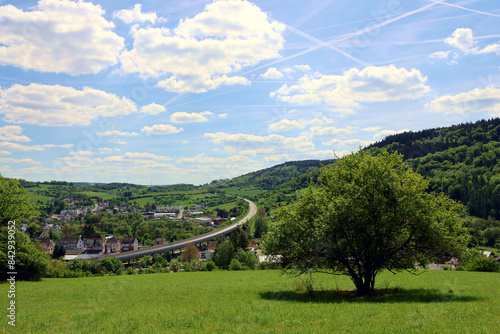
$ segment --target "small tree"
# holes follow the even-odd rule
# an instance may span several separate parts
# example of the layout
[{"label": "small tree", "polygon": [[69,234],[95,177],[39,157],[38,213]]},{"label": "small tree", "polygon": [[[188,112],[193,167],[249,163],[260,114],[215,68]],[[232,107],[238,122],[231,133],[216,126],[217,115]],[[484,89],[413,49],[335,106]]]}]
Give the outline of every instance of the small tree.
[{"label": "small tree", "polygon": [[234,250],[232,245],[230,242],[226,241],[217,246],[215,251],[214,262],[220,269],[228,269],[228,267],[231,262],[233,255]]},{"label": "small tree", "polygon": [[281,209],[278,222],[267,235],[265,250],[267,254],[281,254],[284,267],[300,274],[311,270],[350,276],[357,290],[358,295],[368,295],[373,294],[376,274],[385,269],[394,273],[403,270],[414,272],[417,265],[426,264],[440,254],[446,251],[458,256],[467,240],[467,234],[461,223],[462,207],[443,195],[430,194],[426,192],[428,182],[423,177],[406,167],[401,155],[384,152],[378,156],[371,156],[368,152],[362,151],[338,160],[335,165],[323,167],[316,186],[309,188],[295,203]]},{"label": "small tree", "polygon": [[190,245],[189,243],[181,254],[180,259],[181,257],[181,262],[186,263],[190,263],[194,261],[200,260],[200,253],[197,247],[192,243]]}]

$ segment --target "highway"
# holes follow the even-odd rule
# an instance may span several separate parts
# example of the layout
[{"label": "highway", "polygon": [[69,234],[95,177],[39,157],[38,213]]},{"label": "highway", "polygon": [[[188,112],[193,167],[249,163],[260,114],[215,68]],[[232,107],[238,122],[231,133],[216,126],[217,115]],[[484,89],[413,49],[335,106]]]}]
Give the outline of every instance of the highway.
[{"label": "highway", "polygon": [[139,249],[139,250],[120,253],[114,253],[101,255],[100,258],[108,258],[113,257],[123,261],[135,258],[139,258],[148,255],[153,255],[159,253],[181,249],[191,243],[197,244],[212,240],[218,237],[229,233],[237,229],[237,228],[245,223],[257,214],[257,208],[255,204],[249,200],[244,198],[242,199],[249,203],[249,211],[247,215],[237,223],[219,228],[205,234],[182,240],[162,245]]}]

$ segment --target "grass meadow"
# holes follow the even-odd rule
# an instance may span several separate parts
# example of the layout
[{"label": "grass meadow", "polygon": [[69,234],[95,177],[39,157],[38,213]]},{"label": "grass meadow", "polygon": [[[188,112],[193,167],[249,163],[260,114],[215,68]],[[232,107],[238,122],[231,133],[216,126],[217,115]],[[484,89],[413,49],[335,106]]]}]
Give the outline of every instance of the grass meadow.
[{"label": "grass meadow", "polygon": [[[318,274],[313,276],[315,291],[311,294],[301,290],[302,279],[287,275],[281,275],[281,271],[257,271],[231,272],[215,271],[64,279],[45,279],[40,282],[18,282],[16,293],[16,328],[7,325],[8,318],[2,315],[1,332],[30,333],[160,333],[315,333],[497,333],[500,326],[500,273],[487,273],[444,271],[427,271],[419,275],[382,273],[377,278],[378,295],[368,298],[353,297],[352,290],[353,286],[348,278]],[[7,296],[8,285],[0,284],[0,295]],[[7,298],[2,298],[1,309],[6,313]]]}]

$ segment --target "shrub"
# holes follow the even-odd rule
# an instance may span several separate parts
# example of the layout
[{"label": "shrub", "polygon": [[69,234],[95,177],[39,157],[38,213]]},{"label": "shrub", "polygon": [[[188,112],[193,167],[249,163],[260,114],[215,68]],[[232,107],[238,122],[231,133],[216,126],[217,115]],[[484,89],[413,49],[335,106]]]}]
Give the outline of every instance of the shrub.
[{"label": "shrub", "polygon": [[235,259],[233,259],[230,264],[229,266],[229,270],[235,271],[242,270],[242,266],[239,260]]},{"label": "shrub", "polygon": [[217,267],[214,262],[210,261],[209,261],[205,263],[204,266],[203,270],[206,271],[212,271],[216,269]]}]

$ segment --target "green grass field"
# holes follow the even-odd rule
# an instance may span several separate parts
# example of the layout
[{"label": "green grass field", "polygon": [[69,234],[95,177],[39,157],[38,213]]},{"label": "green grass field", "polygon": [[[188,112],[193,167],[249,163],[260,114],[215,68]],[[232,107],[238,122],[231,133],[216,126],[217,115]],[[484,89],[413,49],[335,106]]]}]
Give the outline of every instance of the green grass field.
[{"label": "green grass field", "polygon": [[[296,290],[298,279],[288,276],[281,276],[279,271],[215,272],[177,273],[69,279],[46,279],[40,282],[18,282],[16,293],[16,328],[10,327],[4,314],[0,328],[1,332],[32,333],[102,333],[106,332],[137,333],[347,333],[496,333],[500,327],[500,274],[492,273],[442,271],[427,271],[420,275],[382,273],[377,278],[378,296],[367,298],[354,297],[346,291],[353,288],[348,278],[319,275],[314,276],[315,291],[312,295]],[[6,297],[8,287],[5,283],[0,285],[0,294]],[[6,312],[7,298],[2,298],[1,309]]]}]

